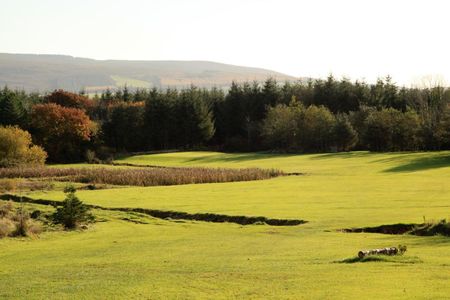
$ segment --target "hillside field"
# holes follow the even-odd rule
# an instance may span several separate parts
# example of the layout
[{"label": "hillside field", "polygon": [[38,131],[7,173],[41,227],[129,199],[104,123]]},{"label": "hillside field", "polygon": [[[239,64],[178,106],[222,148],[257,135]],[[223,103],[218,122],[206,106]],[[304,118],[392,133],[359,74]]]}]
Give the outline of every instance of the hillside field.
[{"label": "hillside field", "polygon": [[[71,232],[45,232],[37,238],[0,238],[0,298],[35,299],[71,299],[75,296],[85,299],[324,299],[450,299],[450,238],[443,236],[424,237],[408,235],[393,235],[366,233],[344,233],[339,229],[401,223],[417,223],[450,219],[450,151],[446,152],[384,153],[357,152],[301,155],[260,153],[232,154],[213,152],[183,152],[134,156],[118,159],[116,163],[154,166],[243,168],[255,167],[302,174],[257,181],[146,187],[116,187],[109,189],[81,190],[76,193],[83,202],[109,208],[143,208],[194,213],[204,213],[308,220],[306,224],[295,226],[246,225],[180,220],[164,220],[142,215],[108,210],[93,210],[100,221],[88,230]],[[409,249],[404,255],[360,262],[353,260],[359,250],[400,245],[406,245]],[[29,198],[63,201],[64,196],[60,187],[50,191],[36,191],[23,193]],[[129,222],[133,217],[140,222]]]},{"label": "hillside field", "polygon": [[281,82],[286,81],[294,81],[306,78],[297,78],[270,70],[204,61],[143,61],[121,60],[99,60],[62,55],[40,54],[18,54],[0,53],[0,87],[8,86],[9,88],[35,92],[48,92],[57,89],[63,89],[76,92],[83,90],[92,95],[103,92],[108,89],[112,90],[126,86],[132,89],[139,88],[184,88],[194,85],[203,88],[209,88],[213,87],[229,89],[231,81],[241,82],[257,80],[262,82],[271,77],[276,78]]}]

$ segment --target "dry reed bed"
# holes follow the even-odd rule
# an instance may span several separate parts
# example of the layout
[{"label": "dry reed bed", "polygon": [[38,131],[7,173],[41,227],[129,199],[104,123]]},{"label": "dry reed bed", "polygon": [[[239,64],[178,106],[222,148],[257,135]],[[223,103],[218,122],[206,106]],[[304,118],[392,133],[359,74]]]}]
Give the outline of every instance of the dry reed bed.
[{"label": "dry reed bed", "polygon": [[285,175],[282,171],[261,169],[256,168],[240,169],[204,168],[157,168],[115,169],[98,167],[96,168],[55,168],[41,167],[39,168],[0,168],[0,178],[48,178],[58,181],[68,181],[85,183],[100,184],[143,186],[177,185],[186,184],[213,183],[260,180],[267,179],[279,176]]}]

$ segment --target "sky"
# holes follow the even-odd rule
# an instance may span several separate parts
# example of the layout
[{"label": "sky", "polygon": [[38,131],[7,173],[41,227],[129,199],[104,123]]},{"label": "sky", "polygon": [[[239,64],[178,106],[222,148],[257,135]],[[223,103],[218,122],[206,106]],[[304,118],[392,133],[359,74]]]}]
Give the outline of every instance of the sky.
[{"label": "sky", "polygon": [[423,77],[450,81],[450,1],[444,0],[375,0],[311,0],[307,1],[293,0],[93,0],[0,0],[0,53],[63,54],[98,59],[151,60],[205,60],[247,66],[266,68],[298,77],[322,78],[332,74],[337,78],[364,79],[370,82],[390,74],[396,83],[410,85],[422,81]]}]

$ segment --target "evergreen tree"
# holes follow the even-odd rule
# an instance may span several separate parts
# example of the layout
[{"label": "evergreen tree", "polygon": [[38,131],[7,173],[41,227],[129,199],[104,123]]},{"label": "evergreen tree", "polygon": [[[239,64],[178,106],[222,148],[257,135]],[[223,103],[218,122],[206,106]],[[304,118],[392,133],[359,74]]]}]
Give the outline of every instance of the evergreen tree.
[{"label": "evergreen tree", "polygon": [[94,216],[88,211],[90,210],[75,194],[76,190],[73,186],[69,186],[64,189],[66,196],[64,201],[62,202],[62,206],[58,207],[56,211],[53,215],[53,219],[55,223],[63,225],[66,229],[73,229],[77,227],[80,223],[86,222],[90,222],[94,220]]},{"label": "evergreen tree", "polygon": [[121,151],[125,150],[128,151],[138,151],[144,148],[145,145],[143,139],[143,122],[144,108],[143,103],[122,103],[111,107],[110,106],[108,119],[102,124],[102,130],[104,139],[107,145]]},{"label": "evergreen tree", "polygon": [[176,115],[175,114],[174,105],[178,95],[177,91],[168,89],[164,93],[155,89],[150,91],[148,99],[145,103],[144,120],[145,135],[147,147],[154,149],[167,149],[174,146],[174,139]]},{"label": "evergreen tree", "polygon": [[14,92],[6,87],[0,91],[0,125],[22,125],[25,113],[23,108],[17,96],[17,92]]}]

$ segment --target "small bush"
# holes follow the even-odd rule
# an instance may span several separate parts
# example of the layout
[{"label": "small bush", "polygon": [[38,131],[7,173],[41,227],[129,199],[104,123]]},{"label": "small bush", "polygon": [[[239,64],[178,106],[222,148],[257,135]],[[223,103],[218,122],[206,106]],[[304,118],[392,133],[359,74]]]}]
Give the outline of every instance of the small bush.
[{"label": "small bush", "polygon": [[11,201],[0,201],[0,238],[11,236],[33,236],[37,235],[42,232],[42,223],[38,220],[34,220],[30,219],[30,214],[21,206],[17,209],[15,209]]},{"label": "small bush", "polygon": [[13,221],[15,221],[15,229],[13,233],[12,232],[12,236],[28,236],[30,224],[29,219],[30,219],[29,214],[25,211],[23,207],[20,207],[13,218]]},{"label": "small bush", "polygon": [[75,194],[76,190],[73,186],[67,186],[64,190],[66,197],[61,207],[58,207],[56,211],[53,216],[54,222],[58,224],[62,224],[66,229],[74,229],[79,225],[84,222],[89,222],[93,221],[93,215],[89,213],[89,208],[81,202]]},{"label": "small bush", "polygon": [[30,219],[29,221],[28,219],[28,229],[27,234],[30,235],[35,236],[40,234],[43,230],[42,225],[40,222],[36,221]]},{"label": "small bush", "polygon": [[89,164],[93,164],[96,163],[97,159],[96,161],[96,156],[95,152],[91,150],[87,150],[85,154],[86,160]]},{"label": "small bush", "polygon": [[398,247],[399,251],[400,252],[397,254],[402,255],[407,251],[407,246],[405,245],[401,245],[401,243]]},{"label": "small bush", "polygon": [[450,223],[449,223],[444,219],[438,222],[431,222],[425,223],[416,227],[411,233],[416,235],[423,236],[429,236],[438,235],[438,234],[446,236],[450,236]]},{"label": "small bush", "polygon": [[1,218],[0,221],[0,238],[6,237],[9,236],[15,231],[16,227],[15,225],[10,219],[6,218]]}]

